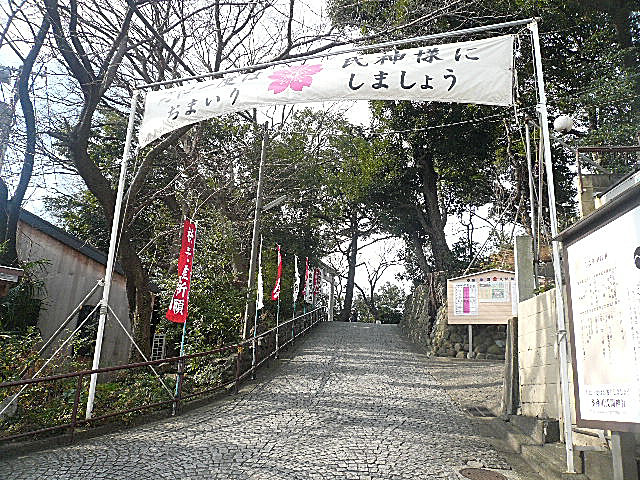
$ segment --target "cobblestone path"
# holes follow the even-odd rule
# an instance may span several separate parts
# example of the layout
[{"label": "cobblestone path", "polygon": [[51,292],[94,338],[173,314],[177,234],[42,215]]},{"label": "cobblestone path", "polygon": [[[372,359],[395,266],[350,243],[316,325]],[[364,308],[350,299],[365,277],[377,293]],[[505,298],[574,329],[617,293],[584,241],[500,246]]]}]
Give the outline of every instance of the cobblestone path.
[{"label": "cobblestone path", "polygon": [[84,441],[74,445],[0,461],[0,479],[222,479],[385,479],[458,479],[452,468],[476,461],[488,468],[509,468],[497,453],[473,433],[473,426],[431,375],[426,358],[412,350],[401,336],[396,326],[336,323],[324,323],[304,339],[292,359],[284,362],[278,372],[242,393],[174,418]]}]

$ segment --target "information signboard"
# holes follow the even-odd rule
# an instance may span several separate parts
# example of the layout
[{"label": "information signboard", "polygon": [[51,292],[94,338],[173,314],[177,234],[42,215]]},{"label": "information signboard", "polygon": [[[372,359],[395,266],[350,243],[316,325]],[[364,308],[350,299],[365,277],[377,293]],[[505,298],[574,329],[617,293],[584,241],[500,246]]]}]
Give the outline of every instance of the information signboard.
[{"label": "information signboard", "polygon": [[514,316],[512,302],[516,296],[515,289],[515,276],[514,272],[497,269],[492,269],[447,280],[448,324],[505,324]]},{"label": "information signboard", "polygon": [[559,236],[564,244],[565,271],[568,295],[569,327],[571,337],[577,421],[579,427],[601,428],[619,431],[640,431],[640,188],[619,200],[607,205]]}]

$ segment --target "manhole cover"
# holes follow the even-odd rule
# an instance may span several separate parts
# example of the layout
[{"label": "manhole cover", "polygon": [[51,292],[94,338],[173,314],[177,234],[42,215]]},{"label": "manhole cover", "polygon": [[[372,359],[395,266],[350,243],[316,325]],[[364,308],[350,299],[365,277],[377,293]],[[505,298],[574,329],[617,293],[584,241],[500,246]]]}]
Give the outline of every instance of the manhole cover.
[{"label": "manhole cover", "polygon": [[465,468],[458,471],[462,476],[471,480],[507,480],[507,477],[497,472],[478,468]]}]

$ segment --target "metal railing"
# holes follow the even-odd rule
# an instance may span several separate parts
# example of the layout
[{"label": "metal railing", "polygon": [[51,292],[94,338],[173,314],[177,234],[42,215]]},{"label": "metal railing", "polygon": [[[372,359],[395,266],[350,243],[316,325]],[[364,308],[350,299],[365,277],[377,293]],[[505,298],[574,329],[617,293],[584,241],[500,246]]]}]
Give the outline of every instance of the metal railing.
[{"label": "metal railing", "polygon": [[[236,393],[241,382],[249,375],[254,379],[256,370],[272,358],[277,358],[280,351],[293,343],[295,339],[303,335],[325,318],[326,310],[323,306],[281,323],[277,326],[237,343],[198,353],[156,360],[41,377],[0,383],[0,397],[9,399],[22,394],[32,387],[50,385],[57,382],[75,379],[72,408],[67,422],[7,435],[0,434],[0,444],[21,438],[61,430],[67,430],[72,439],[77,427],[96,424],[113,417],[140,412],[145,410],[169,408],[172,415],[178,414],[186,401],[232,388]],[[101,414],[88,419],[80,418],[81,396],[85,389],[84,380],[95,374],[113,374],[147,367],[155,367],[164,374],[175,375],[175,392],[169,399],[148,403]],[[213,359],[220,365],[225,361],[233,363],[231,373],[224,369],[218,369],[218,378],[203,389],[185,391],[186,382],[192,370],[197,374],[197,369],[191,369],[189,365],[197,359]],[[44,392],[43,405],[53,397],[49,392]],[[19,397],[12,401],[19,403]],[[208,363],[205,367],[216,366]],[[228,353],[226,358],[220,357]],[[200,386],[194,381],[194,386]]]}]

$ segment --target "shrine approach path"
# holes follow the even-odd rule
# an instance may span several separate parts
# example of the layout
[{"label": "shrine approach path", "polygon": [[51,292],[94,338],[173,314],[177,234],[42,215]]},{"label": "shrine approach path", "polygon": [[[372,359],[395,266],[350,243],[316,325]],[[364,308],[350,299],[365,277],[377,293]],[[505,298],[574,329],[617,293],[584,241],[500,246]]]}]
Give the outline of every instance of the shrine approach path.
[{"label": "shrine approach path", "polygon": [[241,392],[179,416],[79,442],[73,445],[0,460],[0,479],[172,479],[267,479],[282,480],[315,479],[401,480],[416,479],[458,479],[454,469],[467,465],[508,469],[508,463],[482,438],[474,434],[473,422],[449,396],[430,372],[428,359],[413,348],[401,335],[397,326],[331,322],[321,324],[300,341],[289,358],[282,359],[279,367],[259,373],[257,381],[244,387]]}]

